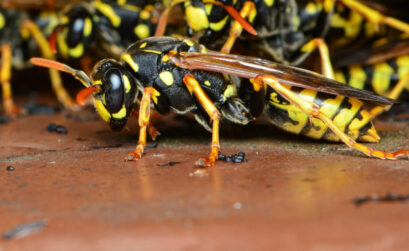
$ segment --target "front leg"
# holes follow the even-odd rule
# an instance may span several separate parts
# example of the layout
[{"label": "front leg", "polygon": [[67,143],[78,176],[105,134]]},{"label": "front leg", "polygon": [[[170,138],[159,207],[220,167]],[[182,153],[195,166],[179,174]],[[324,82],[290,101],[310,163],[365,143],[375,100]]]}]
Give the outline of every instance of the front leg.
[{"label": "front leg", "polygon": [[140,104],[138,123],[139,123],[140,131],[139,137],[138,144],[134,152],[130,152],[125,159],[126,160],[134,160],[139,159],[141,158],[144,151],[144,147],[146,146],[146,134],[150,119],[150,108],[151,104],[150,101],[153,96],[158,96],[159,92],[155,89],[152,87],[145,87],[143,95]]}]

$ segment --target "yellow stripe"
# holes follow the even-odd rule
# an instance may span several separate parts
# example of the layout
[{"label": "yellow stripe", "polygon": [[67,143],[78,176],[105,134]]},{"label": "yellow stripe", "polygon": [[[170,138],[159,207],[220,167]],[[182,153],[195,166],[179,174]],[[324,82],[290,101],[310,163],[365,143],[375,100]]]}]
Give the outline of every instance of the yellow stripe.
[{"label": "yellow stripe", "polygon": [[[235,95],[236,91],[233,85],[228,85],[225,90],[223,94],[223,101],[226,101],[227,99],[228,98]],[[211,83],[208,80],[209,84]],[[206,80],[205,83],[206,85]]]},{"label": "yellow stripe", "polygon": [[103,2],[94,2],[94,4],[95,8],[106,16],[110,21],[114,27],[119,27],[121,23],[121,18],[118,16],[110,5],[102,3]]},{"label": "yellow stripe", "polygon": [[68,54],[73,58],[80,58],[84,53],[84,47],[82,43],[79,43],[77,46],[71,49],[71,47],[68,51]]},{"label": "yellow stripe", "polygon": [[123,105],[121,109],[121,110],[116,113],[112,114],[112,117],[116,119],[122,119],[126,117],[126,113],[127,114],[125,105]]},{"label": "yellow stripe", "polygon": [[122,77],[124,84],[125,92],[128,93],[129,93],[129,92],[131,89],[131,85],[129,80],[127,76],[126,75],[122,75]]},{"label": "yellow stripe", "polygon": [[132,58],[130,54],[124,54],[120,57],[135,71],[133,72],[138,72],[139,70],[139,66]]},{"label": "yellow stripe", "polygon": [[371,115],[365,110],[361,110],[360,115],[361,113],[362,118],[361,120],[355,117],[349,125],[347,134],[354,139],[356,139],[358,138],[360,133],[360,129],[368,123],[371,119]]},{"label": "yellow stripe", "polygon": [[57,38],[58,50],[64,58],[67,58],[68,56],[68,46],[65,41],[66,33],[64,30],[64,34],[57,34]]},{"label": "yellow stripe", "polygon": [[[327,99],[321,103],[320,111],[326,115],[330,118],[331,118],[335,115],[339,108],[344,98],[343,96],[336,96],[335,98],[331,99]],[[317,139],[321,139],[327,130],[327,125],[320,120],[316,119],[312,119],[313,127],[305,134],[308,136]]]},{"label": "yellow stripe", "polygon": [[264,3],[269,7],[273,6],[274,2],[274,0],[264,0]]},{"label": "yellow stripe", "polygon": [[223,19],[218,22],[213,22],[209,24],[209,26],[212,30],[216,31],[220,31],[225,25],[229,17],[227,14]]},{"label": "yellow stripe", "polygon": [[[302,130],[308,122],[308,116],[297,107],[291,104],[285,103],[277,103],[278,99],[276,98],[277,94],[273,92],[270,95],[270,103],[280,109],[286,110],[290,119],[298,123],[294,125],[292,122],[287,122],[282,125],[282,128],[287,131],[297,134],[301,133]],[[302,97],[305,101],[310,102],[314,102],[315,97],[317,93],[315,90],[305,89],[298,94],[298,95]]]},{"label": "yellow stripe", "polygon": [[3,29],[5,25],[5,20],[4,15],[0,13],[0,29]]},{"label": "yellow stripe", "polygon": [[100,116],[104,121],[109,122],[111,117],[110,113],[107,110],[100,99],[95,99],[94,104],[95,107],[97,111]]},{"label": "yellow stripe", "polygon": [[354,65],[349,68],[350,77],[349,82],[348,84],[353,87],[360,89],[363,89],[367,77],[364,71],[361,66],[358,65]]},{"label": "yellow stripe", "polygon": [[162,52],[158,50],[146,49],[142,51],[152,53],[158,54],[162,54]]},{"label": "yellow stripe", "polygon": [[340,82],[345,84],[347,82],[344,74],[342,73],[344,72],[338,71],[334,73],[335,80],[336,80]]},{"label": "yellow stripe", "polygon": [[401,78],[405,76],[409,71],[409,56],[401,56],[396,59],[396,61],[398,68],[398,74],[399,78]]},{"label": "yellow stripe", "polygon": [[92,22],[90,18],[86,18],[85,20],[83,33],[85,37],[87,37],[91,34],[92,30]]},{"label": "yellow stripe", "polygon": [[386,95],[389,89],[390,85],[390,78],[393,73],[394,73],[394,69],[385,62],[381,62],[383,63],[379,63],[374,66],[374,72],[372,81],[372,85],[375,92],[376,93],[382,95]]},{"label": "yellow stripe", "polygon": [[349,103],[351,104],[351,108],[350,109],[346,108],[343,108],[336,116],[333,120],[334,124],[342,131],[345,131],[345,128],[348,123],[353,119],[363,104],[362,102],[357,99],[353,98],[348,98]]}]

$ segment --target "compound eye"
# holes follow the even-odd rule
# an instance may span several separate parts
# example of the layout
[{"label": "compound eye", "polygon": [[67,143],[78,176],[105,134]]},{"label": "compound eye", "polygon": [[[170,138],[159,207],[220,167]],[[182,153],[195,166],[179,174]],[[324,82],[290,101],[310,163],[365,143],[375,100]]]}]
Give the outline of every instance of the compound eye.
[{"label": "compound eye", "polygon": [[76,46],[83,41],[83,32],[85,23],[83,18],[77,18],[70,22],[68,29],[67,40],[67,42],[68,46],[72,48]]},{"label": "compound eye", "polygon": [[65,15],[67,20],[69,20],[67,27],[68,30],[66,34],[66,42],[69,48],[74,48],[84,43],[88,43],[88,40],[92,39],[93,35],[93,26],[92,17],[88,10],[84,6],[78,5],[68,11],[69,12]]},{"label": "compound eye", "polygon": [[111,113],[115,113],[117,112],[123,107],[124,103],[124,86],[120,70],[116,69],[110,69],[105,73],[103,81],[105,92],[105,103],[107,110]]}]

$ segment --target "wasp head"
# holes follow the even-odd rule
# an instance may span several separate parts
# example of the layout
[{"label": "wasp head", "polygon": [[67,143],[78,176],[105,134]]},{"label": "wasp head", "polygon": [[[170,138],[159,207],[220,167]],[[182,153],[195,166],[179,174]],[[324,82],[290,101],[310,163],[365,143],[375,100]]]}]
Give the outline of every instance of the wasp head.
[{"label": "wasp head", "polygon": [[59,53],[66,58],[70,58],[77,59],[82,57],[86,51],[91,45],[93,40],[95,40],[96,28],[92,12],[88,6],[84,4],[75,4],[77,5],[70,6],[65,10],[59,20],[59,24],[55,31],[57,33],[56,36]]},{"label": "wasp head", "polygon": [[91,86],[98,86],[98,90],[93,93],[94,97],[94,105],[98,113],[103,120],[109,123],[110,126],[113,131],[120,131],[125,124],[132,110],[137,92],[136,80],[132,77],[124,67],[114,60],[110,59],[104,59],[95,65],[91,78]]}]

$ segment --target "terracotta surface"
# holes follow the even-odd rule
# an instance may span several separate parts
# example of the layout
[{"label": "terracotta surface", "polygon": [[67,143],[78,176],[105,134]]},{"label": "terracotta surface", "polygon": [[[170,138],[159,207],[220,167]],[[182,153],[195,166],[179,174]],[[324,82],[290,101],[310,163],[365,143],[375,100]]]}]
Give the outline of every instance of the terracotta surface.
[{"label": "terracotta surface", "polygon": [[[136,162],[123,162],[125,155],[135,147],[138,135],[135,120],[129,123],[128,129],[120,133],[111,133],[106,124],[97,117],[91,107],[78,113],[61,112],[50,115],[37,115],[22,117],[0,126],[0,234],[4,234],[21,224],[44,222],[45,226],[37,231],[19,239],[0,240],[0,250],[255,250],[409,250],[409,202],[368,202],[358,206],[352,201],[360,196],[393,194],[404,195],[409,194],[409,164],[408,160],[388,161],[367,158],[341,144],[329,144],[287,134],[262,123],[241,129],[222,124],[222,152],[228,155],[244,150],[248,162],[237,164],[220,162],[213,168],[207,170],[194,168],[193,164],[197,158],[208,154],[211,136],[188,117],[164,117],[157,125],[162,134],[157,141],[157,147],[148,149],[144,158]],[[387,117],[376,123],[383,142],[371,146],[386,150],[409,147],[407,119],[401,114],[400,121],[389,122]],[[65,135],[48,132],[46,127],[50,122],[65,126],[69,132]],[[10,165],[14,167],[14,171],[5,170]],[[179,163],[172,166],[167,165],[170,161]]]}]

